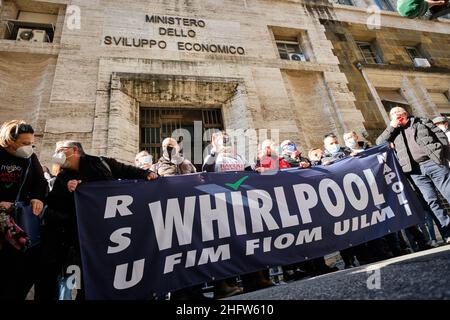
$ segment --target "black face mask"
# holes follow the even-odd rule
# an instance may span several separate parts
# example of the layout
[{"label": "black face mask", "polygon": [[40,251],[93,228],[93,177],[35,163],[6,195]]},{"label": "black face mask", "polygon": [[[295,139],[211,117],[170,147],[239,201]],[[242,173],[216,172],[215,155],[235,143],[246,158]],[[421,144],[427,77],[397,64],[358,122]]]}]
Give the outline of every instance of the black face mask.
[{"label": "black face mask", "polygon": [[171,159],[172,155],[172,152],[174,148],[169,146],[167,147],[166,148],[169,159]]},{"label": "black face mask", "polygon": [[223,145],[226,146],[230,144],[230,140],[229,137],[225,136],[223,138]]}]

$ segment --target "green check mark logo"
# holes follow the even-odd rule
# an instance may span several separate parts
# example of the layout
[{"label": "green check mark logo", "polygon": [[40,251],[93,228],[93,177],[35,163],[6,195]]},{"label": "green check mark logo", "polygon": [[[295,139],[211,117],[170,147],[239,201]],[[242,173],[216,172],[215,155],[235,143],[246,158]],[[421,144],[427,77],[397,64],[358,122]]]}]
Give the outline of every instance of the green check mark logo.
[{"label": "green check mark logo", "polygon": [[236,190],[240,189],[239,188],[245,180],[249,178],[249,176],[244,176],[246,177],[243,177],[236,182],[232,184],[233,183],[226,183],[226,187],[227,186],[231,188],[236,191]]}]

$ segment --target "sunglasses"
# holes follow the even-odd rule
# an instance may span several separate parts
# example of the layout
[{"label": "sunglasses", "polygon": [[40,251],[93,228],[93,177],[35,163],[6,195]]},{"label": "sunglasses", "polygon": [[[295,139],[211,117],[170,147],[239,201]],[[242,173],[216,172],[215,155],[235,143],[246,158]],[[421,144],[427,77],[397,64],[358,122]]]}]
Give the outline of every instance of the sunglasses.
[{"label": "sunglasses", "polygon": [[17,126],[16,125],[16,129],[14,134],[12,134],[14,139],[17,139],[20,134],[29,133],[33,134],[34,132],[33,127],[32,129],[31,125],[25,124],[21,124]]}]

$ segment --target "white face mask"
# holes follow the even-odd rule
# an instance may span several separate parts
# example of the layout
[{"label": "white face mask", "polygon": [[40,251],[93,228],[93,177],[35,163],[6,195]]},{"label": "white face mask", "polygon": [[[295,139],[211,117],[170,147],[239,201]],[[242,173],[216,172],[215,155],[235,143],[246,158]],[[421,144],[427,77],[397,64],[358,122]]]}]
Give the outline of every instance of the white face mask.
[{"label": "white face mask", "polygon": [[46,180],[50,180],[52,178],[50,174],[48,172],[44,172],[44,176]]},{"label": "white face mask", "polygon": [[152,164],[152,160],[153,160],[151,155],[147,155],[149,156],[145,156],[138,159],[138,166],[141,168],[145,167],[146,165],[150,165]]},{"label": "white face mask", "polygon": [[346,140],[346,146],[352,149],[356,147],[357,146],[357,142],[353,139],[350,139]]},{"label": "white face mask", "polygon": [[331,154],[335,154],[339,152],[340,148],[341,148],[339,144],[333,144],[335,145],[331,145],[327,147],[327,149]]},{"label": "white face mask", "polygon": [[55,153],[52,157],[52,162],[62,167],[63,168],[67,167],[66,163],[67,159],[67,158],[64,152],[58,152],[60,153]]},{"label": "white face mask", "polygon": [[448,125],[442,124],[438,124],[440,125],[436,125],[443,131],[446,132],[448,129]]},{"label": "white face mask", "polygon": [[18,157],[27,159],[30,158],[34,151],[33,152],[33,147],[30,145],[26,146],[23,146],[18,148],[16,151],[15,155]]}]

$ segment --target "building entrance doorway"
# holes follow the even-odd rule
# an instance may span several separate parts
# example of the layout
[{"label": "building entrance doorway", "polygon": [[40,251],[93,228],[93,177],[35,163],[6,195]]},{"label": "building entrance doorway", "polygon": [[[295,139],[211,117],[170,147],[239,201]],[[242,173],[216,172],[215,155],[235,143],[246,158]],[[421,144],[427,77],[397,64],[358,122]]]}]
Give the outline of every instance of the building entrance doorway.
[{"label": "building entrance doorway", "polygon": [[[153,157],[153,163],[157,162],[162,153],[161,146],[162,141],[168,137],[172,137],[175,130],[179,129],[183,129],[189,132],[190,137],[179,136],[177,139],[182,147],[183,155],[193,163],[196,167],[197,171],[201,171],[202,164],[194,164],[194,138],[195,122],[201,123],[201,134],[202,140],[205,132],[210,133],[214,130],[223,130],[223,119],[221,109],[217,108],[200,109],[180,108],[167,108],[141,107],[139,120],[140,124],[140,150],[147,150]],[[210,141],[202,141],[202,152],[210,142],[211,133],[206,137]]]}]

